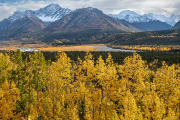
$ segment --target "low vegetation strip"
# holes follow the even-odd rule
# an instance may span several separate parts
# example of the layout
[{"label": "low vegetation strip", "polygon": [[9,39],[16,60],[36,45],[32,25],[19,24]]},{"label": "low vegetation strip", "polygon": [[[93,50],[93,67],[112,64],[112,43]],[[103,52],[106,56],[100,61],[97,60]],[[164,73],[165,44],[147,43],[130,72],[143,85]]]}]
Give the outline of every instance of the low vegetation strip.
[{"label": "low vegetation strip", "polygon": [[123,49],[136,50],[151,51],[169,51],[176,50],[180,50],[180,46],[178,45],[110,45],[108,46],[116,49]]},{"label": "low vegetation strip", "polygon": [[39,48],[37,48],[41,51],[97,51],[94,49],[97,49],[97,47],[89,46],[82,45],[84,46],[65,46],[55,47],[51,47],[43,48],[45,47]]}]

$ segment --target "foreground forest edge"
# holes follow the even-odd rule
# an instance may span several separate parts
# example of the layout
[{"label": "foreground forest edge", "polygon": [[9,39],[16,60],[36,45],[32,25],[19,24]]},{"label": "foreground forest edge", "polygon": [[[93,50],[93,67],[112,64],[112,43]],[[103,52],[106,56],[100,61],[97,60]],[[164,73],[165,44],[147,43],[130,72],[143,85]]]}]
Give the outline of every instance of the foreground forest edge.
[{"label": "foreground forest edge", "polygon": [[107,119],[118,120],[122,119],[129,120],[157,119],[170,120],[175,120],[180,119],[180,66],[174,65],[168,66],[164,61],[161,67],[155,70],[150,69],[150,67],[147,62],[142,60],[140,55],[135,52],[134,51],[133,56],[126,57],[123,64],[115,64],[110,53],[104,61],[101,56],[95,62],[91,53],[86,53],[86,56],[82,59],[78,58],[77,61],[70,60],[65,53],[59,53],[56,61],[54,62],[46,61],[42,53],[40,52],[35,52],[23,60],[21,54],[20,50],[17,50],[16,54],[12,56],[0,53],[0,111],[0,119],[6,120],[9,119],[47,119],[49,120],[54,119],[91,120],[89,119],[100,120]]}]

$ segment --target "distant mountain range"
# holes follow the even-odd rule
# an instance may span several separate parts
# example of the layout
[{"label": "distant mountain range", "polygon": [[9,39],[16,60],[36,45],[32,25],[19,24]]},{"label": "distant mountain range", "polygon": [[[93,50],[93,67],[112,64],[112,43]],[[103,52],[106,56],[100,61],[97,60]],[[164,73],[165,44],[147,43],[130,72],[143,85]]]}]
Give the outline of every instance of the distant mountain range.
[{"label": "distant mountain range", "polygon": [[87,7],[89,8],[86,8],[78,9],[71,13],[67,15],[61,19],[58,20],[53,23],[45,28],[44,31],[48,32],[65,31],[75,31],[92,30],[96,30],[113,31],[121,31],[126,32],[139,31],[138,29],[134,27],[129,25],[128,27],[126,26],[122,23],[118,21],[107,15],[106,15],[101,11],[95,8]]},{"label": "distant mountain range", "polygon": [[180,15],[177,15],[173,14],[169,17],[167,17],[163,15],[159,15],[151,13],[147,14],[141,15],[138,14],[133,11],[127,10],[123,11],[118,14],[116,14],[114,15],[110,14],[110,16],[115,18],[118,19],[123,19],[131,23],[135,23],[144,22],[156,21],[158,20],[162,22],[165,22],[170,25],[173,26],[180,20]]},{"label": "distant mountain range", "polygon": [[[25,35],[31,37],[38,36],[39,39],[43,40],[45,35],[49,39],[64,39],[68,38],[69,39],[73,39],[73,37],[69,38],[69,32],[72,32],[71,36],[80,36],[81,38],[77,40],[82,40],[82,35],[84,40],[88,35],[88,39],[95,38],[106,35],[105,33],[112,34],[112,33],[131,32],[143,31],[160,30],[166,30],[170,29],[176,24],[176,28],[180,25],[175,23],[179,22],[180,16],[174,15],[174,14],[170,17],[166,17],[163,15],[158,15],[150,13],[151,14],[140,15],[132,11],[124,11],[116,15],[106,15],[101,11],[96,8],[91,8],[91,7],[79,9],[72,11],[70,9],[64,8],[57,4],[52,4],[35,11],[27,10],[23,12],[17,11],[12,15],[4,20],[0,21],[0,39],[12,38],[19,37],[23,37]],[[39,38],[39,35],[44,37]],[[84,34],[78,34],[81,32]],[[87,32],[91,32],[90,34]]]}]

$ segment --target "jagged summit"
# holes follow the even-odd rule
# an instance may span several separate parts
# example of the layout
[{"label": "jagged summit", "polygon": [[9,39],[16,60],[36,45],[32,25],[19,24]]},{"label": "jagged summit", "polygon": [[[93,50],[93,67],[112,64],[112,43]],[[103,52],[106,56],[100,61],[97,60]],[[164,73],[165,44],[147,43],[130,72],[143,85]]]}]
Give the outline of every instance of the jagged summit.
[{"label": "jagged summit", "polygon": [[123,19],[131,23],[138,22],[148,22],[151,20],[146,17],[147,16],[142,16],[138,14],[133,11],[128,10],[124,10],[126,11],[123,11],[116,15],[111,15],[111,16],[119,19]]},{"label": "jagged summit", "polygon": [[52,3],[49,5],[45,7],[62,7],[58,4]]},{"label": "jagged summit", "polygon": [[42,20],[42,21],[53,22],[59,19],[72,12],[70,9],[63,8],[59,5],[57,4],[53,4],[53,3],[43,8],[41,8],[35,11],[28,10],[24,11],[17,11],[11,16],[6,19],[9,20],[11,23],[15,21],[15,20],[19,20],[23,18],[24,17],[29,16],[33,17],[31,16],[35,16]]},{"label": "jagged summit", "polygon": [[58,4],[53,4],[53,3],[45,7],[33,12],[33,14],[39,18],[44,21],[49,21],[53,22],[59,19],[72,12],[70,9],[63,8]]},{"label": "jagged summit", "polygon": [[135,17],[139,16],[137,17],[141,16],[133,11],[129,10],[125,10],[125,11],[120,12],[117,16],[124,18],[125,16],[129,15],[133,17]]},{"label": "jagged summit", "polygon": [[23,12],[19,11],[16,11],[13,15],[6,19],[9,20],[11,22],[13,22],[17,20],[19,20],[25,17],[33,17],[34,15],[30,12],[32,11],[27,10]]},{"label": "jagged summit", "polygon": [[95,8],[91,7],[87,7],[88,10],[93,10]]},{"label": "jagged summit", "polygon": [[176,22],[178,22],[180,19],[180,15],[175,15],[174,13],[169,17],[171,18]]}]

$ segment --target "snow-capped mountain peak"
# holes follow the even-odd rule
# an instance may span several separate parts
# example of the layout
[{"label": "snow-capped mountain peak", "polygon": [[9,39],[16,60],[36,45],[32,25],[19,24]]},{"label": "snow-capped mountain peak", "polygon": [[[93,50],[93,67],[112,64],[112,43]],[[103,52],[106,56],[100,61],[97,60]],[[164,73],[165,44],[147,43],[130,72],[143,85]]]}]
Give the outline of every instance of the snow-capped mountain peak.
[{"label": "snow-capped mountain peak", "polygon": [[161,15],[150,13],[142,15],[140,15],[134,12],[135,11],[126,10],[124,11],[123,11],[116,15],[109,15],[111,16],[119,19],[123,19],[131,23],[138,22],[146,22],[159,20],[159,21],[168,23],[169,25],[174,26],[176,22],[180,20],[180,16],[171,15],[173,16],[171,17],[167,17],[163,15]]},{"label": "snow-capped mountain peak", "polygon": [[146,22],[150,21],[147,17],[143,16],[142,16],[138,14],[133,11],[128,10],[124,10],[126,11],[123,11],[116,15],[111,15],[111,16],[119,19],[123,19],[131,23],[138,22]]},{"label": "snow-capped mountain peak", "polygon": [[53,14],[59,10],[60,9],[62,9],[60,5],[56,4],[51,4],[49,5],[44,8],[38,9],[40,10],[35,11],[36,13],[41,12],[45,13],[46,12],[51,12]]},{"label": "snow-capped mountain peak", "polygon": [[150,13],[149,14],[145,14],[142,16],[145,16],[149,19],[155,20],[159,20],[159,21],[168,23],[169,25],[174,26],[176,22],[170,17],[166,17],[165,15],[161,15]]},{"label": "snow-capped mountain peak", "polygon": [[13,15],[8,18],[9,21],[12,22],[16,21],[17,20],[21,19],[25,17],[33,17],[33,14],[32,16],[31,11],[27,10],[23,12],[20,11],[16,11]]},{"label": "snow-capped mountain peak", "polygon": [[51,4],[47,6],[36,11],[35,10],[33,14],[39,18],[44,21],[50,21],[52,22],[57,20],[72,12],[70,9],[62,8],[60,5],[56,4]]},{"label": "snow-capped mountain peak", "polygon": [[154,14],[152,13],[147,13],[149,14],[145,14],[142,16],[146,17],[151,20],[157,20],[154,18]]},{"label": "snow-capped mountain peak", "polygon": [[51,4],[43,8],[41,8],[35,11],[28,10],[24,11],[19,11],[13,12],[15,13],[6,19],[11,23],[17,20],[21,19],[25,17],[37,17],[43,21],[52,22],[53,22],[59,19],[72,12],[70,9],[62,8],[60,5],[56,4]]},{"label": "snow-capped mountain peak", "polygon": [[120,12],[117,16],[124,18],[124,17],[128,15],[132,17],[137,17],[141,16],[133,11],[127,10]]}]

